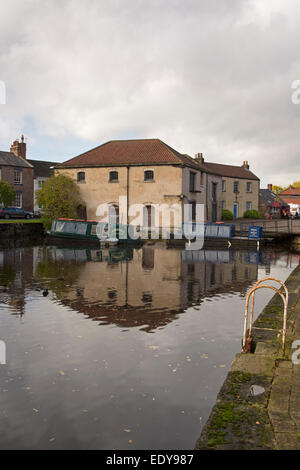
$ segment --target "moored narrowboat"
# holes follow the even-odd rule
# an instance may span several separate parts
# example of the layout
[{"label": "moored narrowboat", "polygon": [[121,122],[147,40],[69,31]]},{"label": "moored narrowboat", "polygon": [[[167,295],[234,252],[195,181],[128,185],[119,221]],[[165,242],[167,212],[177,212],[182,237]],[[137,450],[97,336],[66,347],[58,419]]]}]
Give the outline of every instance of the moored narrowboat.
[{"label": "moored narrowboat", "polygon": [[104,243],[111,245],[116,245],[119,241],[119,236],[121,228],[118,225],[116,228],[106,223],[100,223],[97,221],[87,221],[78,219],[54,219],[51,228],[48,234],[50,237],[59,238],[81,240]]}]

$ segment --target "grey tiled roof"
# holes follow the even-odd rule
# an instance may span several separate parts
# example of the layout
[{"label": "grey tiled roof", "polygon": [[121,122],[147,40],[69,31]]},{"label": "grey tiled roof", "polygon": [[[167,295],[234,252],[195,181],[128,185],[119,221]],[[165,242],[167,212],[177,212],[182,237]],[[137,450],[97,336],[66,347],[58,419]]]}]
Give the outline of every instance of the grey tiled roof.
[{"label": "grey tiled roof", "polygon": [[282,198],[281,198],[275,194],[275,193],[268,189],[260,189],[259,194],[260,199],[268,206],[272,206],[272,202],[277,201],[281,202],[282,205],[285,206],[287,205]]},{"label": "grey tiled roof", "polygon": [[28,160],[30,164],[34,167],[34,174],[35,178],[40,177],[48,178],[52,176],[53,174],[53,169],[50,168],[59,164],[56,162],[43,161],[33,160]]},{"label": "grey tiled roof", "polygon": [[0,151],[0,166],[10,166],[28,168],[32,168],[32,165],[21,157],[16,156],[14,153],[10,152]]}]

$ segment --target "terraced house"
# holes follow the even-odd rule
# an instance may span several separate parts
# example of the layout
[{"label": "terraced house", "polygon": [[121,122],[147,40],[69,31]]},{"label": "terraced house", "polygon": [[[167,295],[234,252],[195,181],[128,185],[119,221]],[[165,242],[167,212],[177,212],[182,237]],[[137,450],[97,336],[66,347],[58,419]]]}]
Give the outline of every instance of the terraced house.
[{"label": "terraced house", "polygon": [[242,166],[238,166],[223,164],[205,162],[203,158],[202,159],[203,167],[212,172],[218,175],[222,178],[222,188],[221,203],[222,209],[230,210],[233,214],[235,219],[243,217],[245,212],[249,210],[259,210],[259,200],[260,180],[250,169],[248,161],[243,162]]},{"label": "terraced house", "polygon": [[[194,159],[177,151],[158,139],[142,139],[140,140],[125,140],[111,141],[99,146],[60,165],[56,166],[56,173],[67,175],[73,179],[78,185],[87,208],[87,219],[97,220],[96,213],[99,205],[104,203],[114,207],[118,213],[119,197],[126,196],[128,207],[137,204],[142,204],[144,208],[144,225],[160,228],[164,226],[164,220],[154,217],[153,206],[163,204],[169,207],[175,204],[179,205],[182,212],[184,204],[190,204],[193,220],[195,220],[196,204],[204,204],[206,221],[216,221],[221,219],[221,208],[222,178],[211,170],[202,165],[198,155]],[[132,223],[132,218],[127,214],[127,220],[119,220],[120,224]],[[171,227],[177,226],[174,218]]]},{"label": "terraced house", "polygon": [[34,173],[33,167],[26,159],[26,143],[24,142],[24,138],[22,135],[20,143],[17,139],[12,145],[9,152],[5,151],[0,151],[0,179],[9,183],[12,185],[16,193],[15,206],[28,211],[33,211]]}]

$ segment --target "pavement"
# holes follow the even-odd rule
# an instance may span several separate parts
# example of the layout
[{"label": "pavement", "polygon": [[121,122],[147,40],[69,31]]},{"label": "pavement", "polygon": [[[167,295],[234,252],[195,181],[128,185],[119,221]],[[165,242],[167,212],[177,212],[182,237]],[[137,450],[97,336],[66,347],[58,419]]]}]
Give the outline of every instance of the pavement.
[{"label": "pavement", "polygon": [[[235,359],[223,386],[218,396],[217,401],[194,449],[206,450],[300,450],[300,266],[298,266],[290,276],[286,283],[289,293],[288,321],[285,354],[282,353],[282,338],[283,308],[281,298],[276,294],[255,322],[253,335],[256,345],[255,354],[238,354]],[[299,341],[297,348],[293,348],[295,341]]]}]

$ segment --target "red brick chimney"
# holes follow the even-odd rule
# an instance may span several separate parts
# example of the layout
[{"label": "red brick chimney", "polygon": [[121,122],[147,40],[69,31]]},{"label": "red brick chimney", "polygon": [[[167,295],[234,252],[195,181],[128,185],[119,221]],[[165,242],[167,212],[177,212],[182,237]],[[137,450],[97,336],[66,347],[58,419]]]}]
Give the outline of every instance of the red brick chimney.
[{"label": "red brick chimney", "polygon": [[250,165],[249,165],[248,161],[244,161],[242,167],[243,168],[249,170],[250,169]]},{"label": "red brick chimney", "polygon": [[273,185],[272,184],[268,184],[268,190],[272,191],[273,189]]},{"label": "red brick chimney", "polygon": [[26,144],[24,141],[24,137],[22,134],[21,138],[21,142],[17,141],[19,140],[14,141],[12,145],[11,144],[10,152],[14,153],[17,156],[19,156],[26,160]]}]

